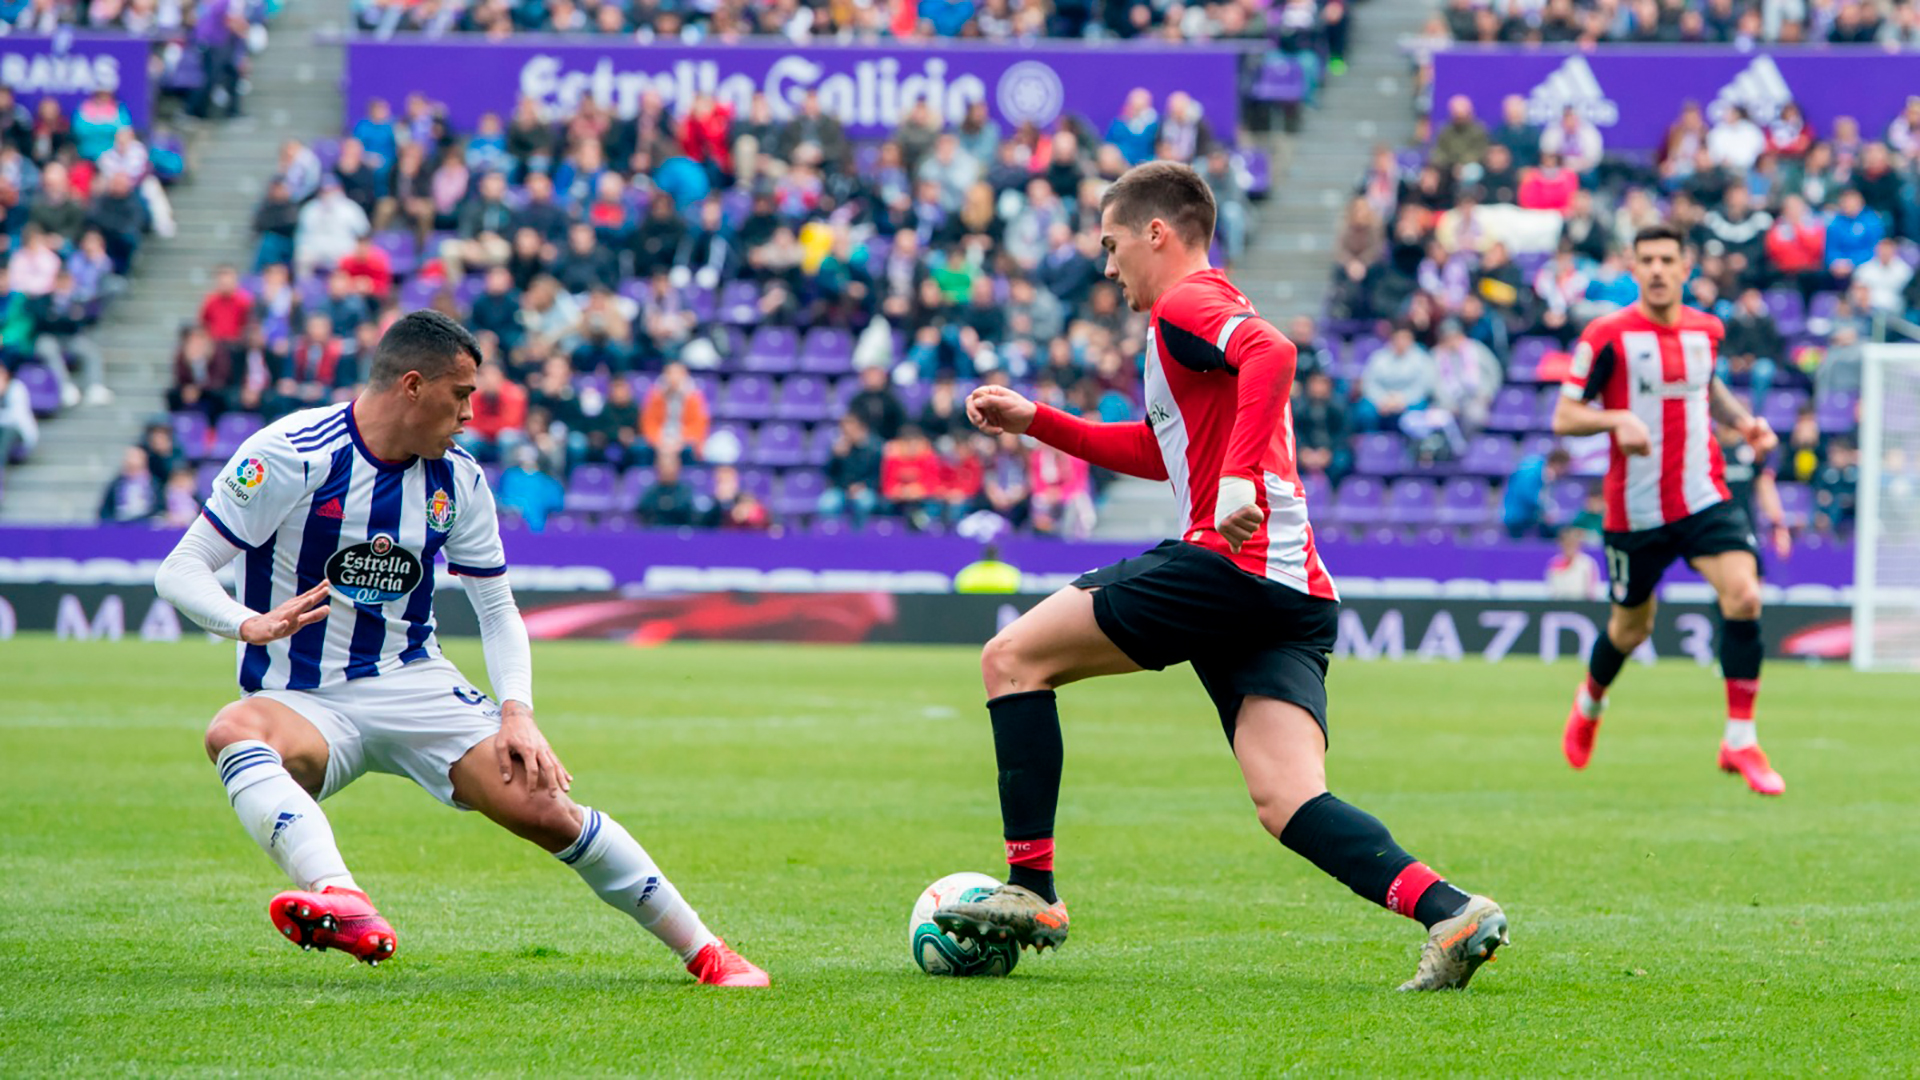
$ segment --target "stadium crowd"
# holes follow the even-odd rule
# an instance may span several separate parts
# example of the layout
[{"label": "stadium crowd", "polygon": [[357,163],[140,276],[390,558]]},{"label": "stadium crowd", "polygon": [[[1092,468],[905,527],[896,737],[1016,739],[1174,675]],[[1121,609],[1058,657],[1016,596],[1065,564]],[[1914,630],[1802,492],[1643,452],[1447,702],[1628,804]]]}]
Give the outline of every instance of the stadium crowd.
[{"label": "stadium crowd", "polygon": [[1554,0],[1529,3],[1448,0],[1425,32],[1427,37],[1482,43],[1570,44],[1590,47],[1606,43],[1639,43],[1725,45],[1746,49],[1765,43],[1876,44],[1894,48],[1920,46],[1920,8],[1910,2],[1847,0],[1809,3],[1802,0],[1760,3],[1737,0]]},{"label": "stadium crowd", "polygon": [[1138,415],[1143,324],[1102,276],[1097,224],[1099,192],[1131,164],[1158,156],[1193,161],[1223,200],[1222,260],[1243,245],[1250,198],[1245,168],[1182,94],[1161,103],[1137,90],[1103,132],[1076,118],[1044,130],[1003,131],[982,106],[950,128],[922,104],[886,142],[857,145],[810,93],[784,122],[759,98],[739,117],[705,97],[675,117],[651,94],[633,119],[615,119],[589,99],[571,116],[544,118],[530,105],[456,133],[430,100],[373,104],[343,139],[289,144],[253,221],[261,239],[254,267],[224,269],[179,345],[166,448],[145,447],[153,476],[171,476],[170,446],[216,462],[262,420],[353,393],[382,327],[403,309],[430,305],[460,317],[478,333],[486,354],[466,447],[497,473],[501,502],[529,527],[603,522],[763,528],[804,519],[944,528],[982,508],[1035,531],[1081,534],[1091,527],[1097,475],[1053,451],[982,437],[966,423],[961,402],[971,384],[1004,381],[1068,410],[1116,419]]}]

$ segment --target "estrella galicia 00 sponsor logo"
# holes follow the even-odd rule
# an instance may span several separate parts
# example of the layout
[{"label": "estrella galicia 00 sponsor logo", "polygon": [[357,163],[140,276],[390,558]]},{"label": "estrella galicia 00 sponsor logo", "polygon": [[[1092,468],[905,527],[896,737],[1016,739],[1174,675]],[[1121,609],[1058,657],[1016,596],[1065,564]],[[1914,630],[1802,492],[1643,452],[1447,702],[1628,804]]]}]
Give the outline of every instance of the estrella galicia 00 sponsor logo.
[{"label": "estrella galicia 00 sponsor logo", "polygon": [[373,536],[369,541],[339,550],[328,561],[325,574],[335,590],[353,602],[364,604],[384,604],[411,593],[424,577],[421,563],[413,553],[398,545],[392,536],[382,533]]}]

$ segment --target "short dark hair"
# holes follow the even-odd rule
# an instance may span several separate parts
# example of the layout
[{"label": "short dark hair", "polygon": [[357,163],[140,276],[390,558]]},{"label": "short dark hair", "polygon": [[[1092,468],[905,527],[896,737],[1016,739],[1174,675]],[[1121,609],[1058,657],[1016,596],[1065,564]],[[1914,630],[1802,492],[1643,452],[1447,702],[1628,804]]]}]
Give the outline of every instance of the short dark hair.
[{"label": "short dark hair", "polygon": [[375,351],[369,375],[369,386],[374,389],[385,389],[409,371],[417,371],[427,382],[451,375],[463,356],[479,364],[482,352],[474,336],[457,321],[440,312],[424,309],[411,312],[395,322],[383,335]]},{"label": "short dark hair", "polygon": [[1632,243],[1632,248],[1637,251],[1640,245],[1647,242],[1672,241],[1684,249],[1685,240],[1680,230],[1671,224],[1657,223],[1640,228],[1635,234]]},{"label": "short dark hair", "polygon": [[1545,458],[1547,465],[1566,467],[1571,465],[1572,459],[1570,452],[1563,447],[1554,447]]},{"label": "short dark hair", "polygon": [[1213,194],[1203,178],[1188,165],[1167,161],[1152,161],[1129,169],[1108,187],[1101,199],[1101,214],[1113,208],[1115,222],[1137,232],[1155,218],[1166,221],[1189,246],[1206,249],[1212,242],[1217,212]]}]

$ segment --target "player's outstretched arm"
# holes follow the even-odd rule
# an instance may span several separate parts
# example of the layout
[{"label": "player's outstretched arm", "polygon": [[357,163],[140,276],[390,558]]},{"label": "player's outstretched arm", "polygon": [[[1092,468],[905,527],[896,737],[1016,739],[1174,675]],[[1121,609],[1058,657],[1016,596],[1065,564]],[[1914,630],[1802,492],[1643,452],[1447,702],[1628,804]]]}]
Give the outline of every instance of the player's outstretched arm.
[{"label": "player's outstretched arm", "polygon": [[1582,436],[1606,432],[1611,434],[1622,453],[1635,456],[1648,454],[1651,449],[1651,434],[1644,421],[1629,410],[1604,410],[1592,408],[1585,401],[1563,395],[1556,402],[1552,423],[1554,435]]},{"label": "player's outstretched arm", "polygon": [[1709,412],[1715,422],[1737,430],[1759,455],[1764,456],[1777,447],[1778,440],[1768,421],[1751,413],[1716,375],[1709,383]]},{"label": "player's outstretched arm", "polygon": [[985,434],[1027,434],[1046,444],[1108,470],[1161,482],[1169,478],[1151,427],[1140,421],[1113,423],[1091,422],[1030,400],[1006,387],[984,386],[973,391],[966,400],[969,419]]},{"label": "player's outstretched arm", "polygon": [[156,572],[155,585],[158,595],[211,633],[257,645],[284,638],[326,617],[329,612],[329,583],[323,579],[317,586],[262,614],[235,600],[217,578],[218,571],[233,561],[241,552],[203,517],[194,522]]},{"label": "player's outstretched arm", "polygon": [[536,724],[532,713],[530,639],[505,574],[489,576],[461,575],[460,580],[477,614],[490,683],[502,704],[501,728],[495,746],[504,783],[512,782],[512,762],[516,757],[524,763],[533,790],[545,790],[555,796],[570,789],[571,777]]}]

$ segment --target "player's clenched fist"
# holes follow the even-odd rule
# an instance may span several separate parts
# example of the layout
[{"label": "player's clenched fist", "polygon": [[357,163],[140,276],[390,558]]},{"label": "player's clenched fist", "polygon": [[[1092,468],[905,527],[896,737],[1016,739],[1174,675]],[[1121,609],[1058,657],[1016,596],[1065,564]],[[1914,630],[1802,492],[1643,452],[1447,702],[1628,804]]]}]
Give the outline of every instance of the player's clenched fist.
[{"label": "player's clenched fist", "polygon": [[290,636],[305,627],[324,619],[330,611],[328,595],[331,583],[324,579],[312,589],[298,595],[268,612],[244,620],[238,629],[239,639],[250,645],[262,645]]},{"label": "player's clenched fist", "polygon": [[1002,433],[1024,434],[1035,418],[1037,405],[1009,388],[989,385],[977,388],[968,395],[966,406],[969,420],[985,434],[996,436]]},{"label": "player's clenched fist", "polygon": [[1253,482],[1241,477],[1223,477],[1220,482],[1216,505],[1215,528],[1228,543],[1233,552],[1238,553],[1243,545],[1254,536],[1266,518],[1264,512],[1257,503]]},{"label": "player's clenched fist", "polygon": [[1773,451],[1778,446],[1778,437],[1765,418],[1756,416],[1748,419],[1742,430],[1742,436],[1749,444],[1757,455],[1763,456]]},{"label": "player's clenched fist", "polygon": [[1646,424],[1636,416],[1627,413],[1615,429],[1614,436],[1617,447],[1624,456],[1643,456],[1651,452],[1652,444],[1652,435]]}]

